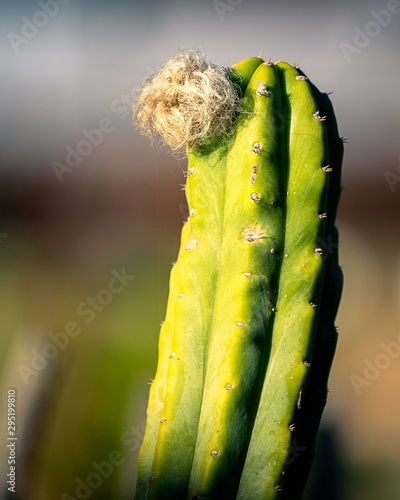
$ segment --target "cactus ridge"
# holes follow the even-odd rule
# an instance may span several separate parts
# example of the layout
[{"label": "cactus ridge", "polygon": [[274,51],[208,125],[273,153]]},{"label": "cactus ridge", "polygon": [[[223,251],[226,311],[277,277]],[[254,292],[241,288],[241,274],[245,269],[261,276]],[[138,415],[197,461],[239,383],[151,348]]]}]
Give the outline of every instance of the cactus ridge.
[{"label": "cactus ridge", "polygon": [[340,172],[343,150],[330,100],[316,88],[298,68],[279,61],[275,64],[256,58],[249,58],[234,66],[230,78],[243,103],[231,133],[188,147],[188,170],[186,194],[190,215],[183,228],[178,260],[172,270],[166,317],[161,329],[157,372],[150,391],[145,438],[140,452],[135,500],[212,498],[217,499],[300,499],[311,464],[315,439],[327,392],[326,386],[337,338],[334,322],[342,290],[342,274],[338,262],[338,237],[335,220],[340,191]]},{"label": "cactus ridge", "polygon": [[329,160],[331,168],[327,206],[325,273],[321,302],[312,362],[304,400],[303,410],[298,416],[296,431],[293,436],[298,452],[296,458],[286,470],[285,480],[286,484],[282,500],[300,499],[310,470],[314,453],[314,445],[318,428],[327,397],[327,383],[332,360],[335,352],[337,340],[337,331],[335,325],[335,319],[338,309],[343,286],[343,273],[338,263],[338,233],[335,223],[336,214],[341,191],[341,168],[343,156],[343,143],[338,133],[337,125],[332,105],[327,95],[320,92],[311,82],[311,87],[319,108],[323,114],[327,116],[326,125],[328,137]]}]

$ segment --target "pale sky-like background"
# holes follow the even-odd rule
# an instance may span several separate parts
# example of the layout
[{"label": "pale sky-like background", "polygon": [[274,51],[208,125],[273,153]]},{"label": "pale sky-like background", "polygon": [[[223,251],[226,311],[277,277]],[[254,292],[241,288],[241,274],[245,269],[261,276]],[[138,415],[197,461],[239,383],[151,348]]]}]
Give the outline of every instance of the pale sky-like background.
[{"label": "pale sky-like background", "polygon": [[[263,57],[301,63],[301,67],[321,90],[335,92],[332,96],[342,135],[350,139],[346,154],[350,167],[345,175],[381,176],[384,163],[396,169],[399,155],[400,105],[398,86],[400,79],[400,14],[392,14],[389,21],[384,17],[382,23],[388,26],[371,26],[372,14],[388,7],[389,1],[275,1],[231,0],[232,6],[226,1],[219,10],[213,0],[187,0],[139,2],[81,2],[72,0],[65,5],[26,43],[12,46],[10,32],[20,35],[25,18],[31,21],[40,8],[37,2],[3,2],[0,22],[2,37],[0,55],[2,63],[0,157],[2,174],[52,175],[49,163],[64,159],[66,145],[75,146],[82,138],[82,130],[95,128],[102,118],[110,118],[117,128],[105,141],[103,149],[111,151],[119,137],[116,159],[130,153],[132,147],[145,148],[133,129],[127,112],[116,114],[115,109],[125,109],[118,102],[123,95],[133,96],[144,79],[180,48],[200,48],[215,62],[227,65],[262,52]],[[354,44],[355,27],[373,34],[361,49]],[[358,52],[349,55],[347,61],[341,47],[343,43],[355,46]],[[132,162],[131,169],[141,168]]]}]

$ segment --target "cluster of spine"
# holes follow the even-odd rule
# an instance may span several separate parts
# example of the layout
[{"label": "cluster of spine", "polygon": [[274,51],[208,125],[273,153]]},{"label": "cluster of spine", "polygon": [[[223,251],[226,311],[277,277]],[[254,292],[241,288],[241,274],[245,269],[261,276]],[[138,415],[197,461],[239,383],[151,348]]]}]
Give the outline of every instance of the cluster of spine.
[{"label": "cluster of spine", "polygon": [[140,453],[135,500],[167,499],[300,499],[311,466],[315,438],[326,399],[328,375],[335,350],[337,335],[334,323],[342,288],[342,275],[337,256],[338,239],[335,220],[340,191],[340,173],[343,148],[329,98],[314,87],[299,69],[283,62],[271,63],[258,58],[249,58],[234,66],[231,78],[242,95],[242,111],[237,117],[233,134],[210,142],[208,147],[189,147],[186,192],[190,215],[183,228],[178,259],[171,272],[169,297],[165,322],[161,327],[157,373],[150,391],[146,432]]}]

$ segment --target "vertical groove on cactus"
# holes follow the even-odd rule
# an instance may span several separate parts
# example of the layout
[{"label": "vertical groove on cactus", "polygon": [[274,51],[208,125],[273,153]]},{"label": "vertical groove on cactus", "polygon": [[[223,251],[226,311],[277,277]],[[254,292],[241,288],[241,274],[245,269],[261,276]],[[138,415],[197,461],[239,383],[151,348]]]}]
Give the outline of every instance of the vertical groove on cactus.
[{"label": "vertical groove on cactus", "polygon": [[160,334],[158,369],[150,393],[145,437],[140,453],[135,500],[208,498],[221,499],[275,498],[300,499],[311,464],[314,442],[326,397],[326,384],[336,344],[335,318],[340,299],[342,276],[337,260],[337,231],[334,225],[340,190],[340,169],[343,151],[330,101],[313,86],[301,71],[283,62],[271,63],[255,57],[240,62],[231,72],[210,63],[198,51],[177,56],[146,84],[135,106],[135,115],[145,134],[157,132],[175,149],[186,142],[189,163],[186,190],[190,217],[183,227],[179,257],[171,273],[167,315]]}]

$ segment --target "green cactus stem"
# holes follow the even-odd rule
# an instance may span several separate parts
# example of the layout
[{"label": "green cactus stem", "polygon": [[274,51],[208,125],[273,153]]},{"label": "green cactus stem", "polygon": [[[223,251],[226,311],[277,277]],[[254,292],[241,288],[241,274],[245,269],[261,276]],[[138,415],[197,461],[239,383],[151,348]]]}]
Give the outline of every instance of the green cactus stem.
[{"label": "green cactus stem", "polygon": [[[234,66],[232,71],[212,64],[200,52],[194,51],[178,54],[144,86],[133,110],[141,131],[152,138],[156,133],[175,150],[186,144],[188,159],[186,194],[190,216],[184,226],[178,258],[172,270],[166,318],[161,328],[157,372],[150,391],[146,432],[140,453],[135,500],[166,499],[300,499],[311,465],[315,438],[326,397],[326,386],[336,344],[335,318],[342,288],[342,275],[338,263],[335,219],[340,190],[340,171],[343,149],[329,98],[317,90],[300,70],[285,63],[249,58]],[[305,453],[294,454],[296,446]]]},{"label": "green cactus stem", "polygon": [[224,216],[219,268],[219,276],[214,305],[214,317],[200,420],[188,497],[201,493],[213,498],[233,498],[238,486],[257,409],[257,405],[271,346],[274,300],[270,293],[277,288],[284,243],[284,173],[281,166],[286,164],[286,140],[274,109],[283,109],[279,78],[274,65],[261,64],[254,72],[246,89],[242,115],[238,120],[234,136],[227,158]]}]

